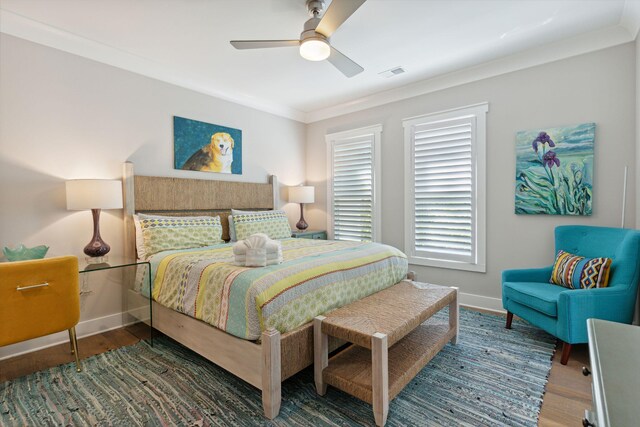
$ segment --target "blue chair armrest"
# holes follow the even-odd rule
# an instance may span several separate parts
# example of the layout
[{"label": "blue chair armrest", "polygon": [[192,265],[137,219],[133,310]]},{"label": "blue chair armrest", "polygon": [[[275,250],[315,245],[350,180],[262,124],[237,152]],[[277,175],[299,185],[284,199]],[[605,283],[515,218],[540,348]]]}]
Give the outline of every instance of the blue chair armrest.
[{"label": "blue chair armrest", "polygon": [[502,282],[539,282],[548,283],[550,279],[553,265],[548,267],[531,269],[520,269],[504,270],[502,273]]},{"label": "blue chair armrest", "polygon": [[587,332],[586,319],[594,318],[629,324],[633,319],[633,311],[635,304],[635,296],[628,286],[621,285],[613,287],[590,289],[567,290],[560,293],[558,301],[558,325],[564,325],[559,327],[558,337],[569,343],[587,343]]}]

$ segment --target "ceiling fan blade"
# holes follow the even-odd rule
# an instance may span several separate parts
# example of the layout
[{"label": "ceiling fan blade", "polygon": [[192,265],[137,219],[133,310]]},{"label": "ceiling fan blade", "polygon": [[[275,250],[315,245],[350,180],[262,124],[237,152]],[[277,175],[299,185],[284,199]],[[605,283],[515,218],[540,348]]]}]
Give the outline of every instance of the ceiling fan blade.
[{"label": "ceiling fan blade", "polygon": [[364,68],[359,65],[343,54],[333,47],[331,47],[331,51],[330,56],[326,59],[347,77],[352,77],[364,71]]},{"label": "ceiling fan blade", "polygon": [[229,43],[237,49],[252,49],[269,48],[284,47],[295,46],[299,46],[300,42],[299,40],[248,40],[236,41],[234,40]]},{"label": "ceiling fan blade", "polygon": [[333,0],[324,14],[320,22],[316,28],[316,32],[320,33],[326,37],[330,37],[366,0]]}]

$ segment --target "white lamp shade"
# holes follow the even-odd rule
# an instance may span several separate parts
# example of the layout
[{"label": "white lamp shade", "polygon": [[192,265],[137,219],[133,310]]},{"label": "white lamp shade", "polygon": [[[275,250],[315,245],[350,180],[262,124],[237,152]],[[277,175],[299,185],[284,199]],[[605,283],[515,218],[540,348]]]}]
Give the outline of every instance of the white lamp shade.
[{"label": "white lamp shade", "polygon": [[122,183],[118,180],[101,180],[88,179],[84,180],[74,180],[66,181],[66,194],[67,210],[106,209],[120,209],[123,207],[122,190]]},{"label": "white lamp shade", "polygon": [[295,187],[289,187],[289,202],[298,203],[314,203],[314,190],[315,190],[313,186],[297,186]]}]

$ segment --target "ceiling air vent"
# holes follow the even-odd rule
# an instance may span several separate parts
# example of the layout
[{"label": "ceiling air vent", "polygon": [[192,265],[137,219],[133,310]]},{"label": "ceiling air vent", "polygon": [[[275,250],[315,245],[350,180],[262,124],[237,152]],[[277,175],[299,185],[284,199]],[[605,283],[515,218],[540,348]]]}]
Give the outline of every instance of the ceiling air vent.
[{"label": "ceiling air vent", "polygon": [[386,78],[392,77],[406,72],[404,68],[400,67],[396,67],[379,73],[379,75],[380,75]]}]

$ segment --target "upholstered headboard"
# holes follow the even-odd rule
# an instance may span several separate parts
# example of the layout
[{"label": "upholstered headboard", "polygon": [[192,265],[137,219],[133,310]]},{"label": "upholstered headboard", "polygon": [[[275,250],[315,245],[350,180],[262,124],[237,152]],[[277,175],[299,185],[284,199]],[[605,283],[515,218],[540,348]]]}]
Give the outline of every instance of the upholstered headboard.
[{"label": "upholstered headboard", "polygon": [[133,216],[137,212],[174,216],[203,215],[220,216],[223,227],[223,240],[229,240],[229,230],[228,217],[232,209],[264,210],[277,208],[278,194],[277,176],[271,175],[268,183],[252,183],[212,180],[177,178],[134,175],[134,163],[126,162],[123,166],[123,179],[125,234],[125,257],[135,257],[135,232]]}]

